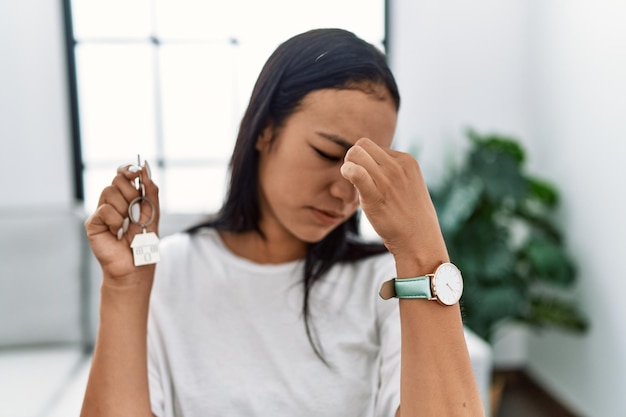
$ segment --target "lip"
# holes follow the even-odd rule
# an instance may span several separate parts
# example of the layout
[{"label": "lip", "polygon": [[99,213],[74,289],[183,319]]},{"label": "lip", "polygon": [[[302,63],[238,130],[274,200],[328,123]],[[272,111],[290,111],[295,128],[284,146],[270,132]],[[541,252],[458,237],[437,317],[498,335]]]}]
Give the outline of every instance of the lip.
[{"label": "lip", "polygon": [[340,223],[346,217],[342,213],[333,211],[329,211],[313,207],[309,208],[317,220],[321,223],[325,225],[330,226]]}]

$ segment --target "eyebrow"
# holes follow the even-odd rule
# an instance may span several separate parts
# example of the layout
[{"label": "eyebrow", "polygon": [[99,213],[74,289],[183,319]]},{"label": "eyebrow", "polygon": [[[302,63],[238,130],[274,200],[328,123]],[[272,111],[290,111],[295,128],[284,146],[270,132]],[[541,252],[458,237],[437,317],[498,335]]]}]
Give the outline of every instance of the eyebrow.
[{"label": "eyebrow", "polygon": [[337,135],[318,131],[314,132],[319,136],[332,142],[340,146],[345,148],[346,150],[352,147],[354,145],[347,140]]}]

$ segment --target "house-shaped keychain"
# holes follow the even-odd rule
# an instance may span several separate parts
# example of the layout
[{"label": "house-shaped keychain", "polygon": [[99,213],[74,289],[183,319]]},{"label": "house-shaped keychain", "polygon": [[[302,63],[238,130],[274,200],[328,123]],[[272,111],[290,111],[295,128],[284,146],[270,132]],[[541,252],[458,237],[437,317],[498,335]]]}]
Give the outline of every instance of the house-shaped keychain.
[{"label": "house-shaped keychain", "polygon": [[156,234],[152,232],[147,232],[144,228],[143,233],[138,233],[133,239],[132,243],[130,245],[133,251],[134,261],[134,266],[139,266],[156,263],[160,260],[160,256],[158,248],[159,243],[159,239]]}]

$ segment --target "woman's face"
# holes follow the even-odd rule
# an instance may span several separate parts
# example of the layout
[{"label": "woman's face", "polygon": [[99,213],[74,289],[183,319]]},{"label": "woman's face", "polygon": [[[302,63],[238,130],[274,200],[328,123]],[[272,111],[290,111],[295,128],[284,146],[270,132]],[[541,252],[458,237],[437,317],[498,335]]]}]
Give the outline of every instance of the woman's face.
[{"label": "woman's face", "polygon": [[[354,214],[358,207],[359,198],[356,190],[352,184],[342,177],[340,170],[346,151],[360,138],[367,137],[382,147],[390,147],[396,126],[397,114],[394,102],[385,88],[377,86],[364,91],[357,89],[327,89],[311,92],[303,99],[299,108],[287,119],[282,127],[275,132],[273,126],[267,127],[257,141],[257,148],[260,154],[259,169],[259,182],[261,213],[261,229],[268,239],[279,239],[297,242],[317,242]],[[272,142],[272,135],[277,135]]]}]

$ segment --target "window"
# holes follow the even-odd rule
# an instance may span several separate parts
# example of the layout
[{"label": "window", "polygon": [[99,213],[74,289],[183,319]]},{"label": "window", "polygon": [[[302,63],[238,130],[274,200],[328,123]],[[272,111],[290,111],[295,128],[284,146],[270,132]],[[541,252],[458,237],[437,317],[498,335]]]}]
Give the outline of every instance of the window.
[{"label": "window", "polygon": [[280,42],[297,33],[316,27],[341,27],[350,30],[384,50],[385,24],[385,0],[320,0],[313,2],[278,0],[235,0],[223,1],[201,0],[65,0],[68,25],[68,40],[70,47],[70,73],[73,77],[74,125],[77,154],[77,197],[84,200],[86,210],[93,211],[101,189],[110,183],[116,166],[136,161],[139,154],[150,162],[155,180],[160,186],[162,211],[211,213],[220,207],[226,188],[227,163],[236,137],[236,131],[256,78],[265,60]]}]

